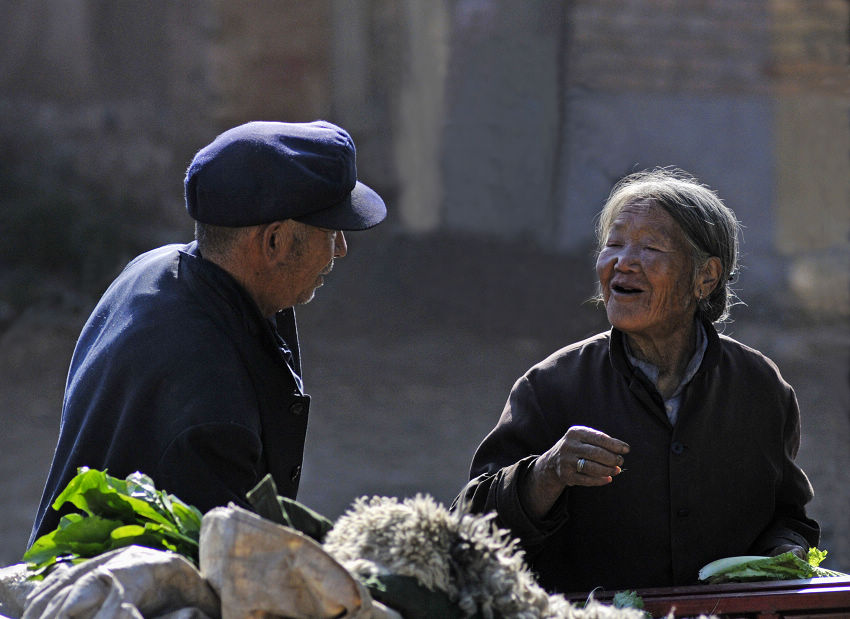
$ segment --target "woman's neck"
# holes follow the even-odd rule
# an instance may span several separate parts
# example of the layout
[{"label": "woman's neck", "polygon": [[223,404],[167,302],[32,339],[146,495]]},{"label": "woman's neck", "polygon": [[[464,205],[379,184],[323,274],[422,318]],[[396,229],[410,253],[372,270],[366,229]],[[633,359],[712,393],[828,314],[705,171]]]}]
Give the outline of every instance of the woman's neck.
[{"label": "woman's neck", "polygon": [[660,337],[642,334],[626,334],[631,352],[636,358],[652,365],[658,369],[658,378],[656,382],[656,386],[663,397],[668,397],[674,392],[681,382],[689,362],[695,352],[696,344],[696,323],[692,321],[684,327],[668,333]]}]

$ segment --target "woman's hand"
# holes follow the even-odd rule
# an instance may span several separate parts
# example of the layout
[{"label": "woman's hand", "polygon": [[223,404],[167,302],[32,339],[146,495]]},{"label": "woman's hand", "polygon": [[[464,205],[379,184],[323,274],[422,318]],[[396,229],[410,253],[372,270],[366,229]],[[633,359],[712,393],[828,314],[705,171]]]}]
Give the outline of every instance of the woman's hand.
[{"label": "woman's hand", "polygon": [[612,482],[614,476],[621,472],[625,454],[629,452],[628,444],[595,429],[584,426],[574,426],[569,428],[563,437],[551,448],[536,460],[520,491],[521,501],[528,512],[535,518],[543,518],[567,486],[601,486]]},{"label": "woman's hand", "polygon": [[801,559],[807,562],[808,554],[808,550],[797,545],[791,544],[784,544],[786,545],[781,545],[775,548],[770,552],[771,556],[776,556],[787,552],[791,552]]}]

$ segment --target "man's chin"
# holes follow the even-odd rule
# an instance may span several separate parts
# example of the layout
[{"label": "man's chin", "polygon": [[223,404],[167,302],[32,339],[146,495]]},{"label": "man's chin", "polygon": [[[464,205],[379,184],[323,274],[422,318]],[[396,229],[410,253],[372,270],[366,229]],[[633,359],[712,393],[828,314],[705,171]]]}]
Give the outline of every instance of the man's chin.
[{"label": "man's chin", "polygon": [[304,305],[312,301],[315,297],[316,291],[321,284],[308,292],[307,292],[302,296],[297,299],[297,305]]}]

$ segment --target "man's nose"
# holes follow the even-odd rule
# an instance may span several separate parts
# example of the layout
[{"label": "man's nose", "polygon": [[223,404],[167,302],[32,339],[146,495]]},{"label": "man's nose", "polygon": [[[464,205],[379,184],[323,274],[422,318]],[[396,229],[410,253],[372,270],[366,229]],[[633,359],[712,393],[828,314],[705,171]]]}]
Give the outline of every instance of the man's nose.
[{"label": "man's nose", "polygon": [[335,235],[334,246],[334,258],[340,258],[344,257],[347,253],[347,243],[343,233],[341,230],[337,230]]}]

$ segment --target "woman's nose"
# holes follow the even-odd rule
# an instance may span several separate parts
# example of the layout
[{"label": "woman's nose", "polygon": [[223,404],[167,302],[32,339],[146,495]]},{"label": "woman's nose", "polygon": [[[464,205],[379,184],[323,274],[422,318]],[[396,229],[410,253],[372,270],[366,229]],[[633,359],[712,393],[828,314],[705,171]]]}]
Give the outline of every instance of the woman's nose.
[{"label": "woman's nose", "polygon": [[622,247],[621,247],[614,258],[614,269],[621,271],[626,271],[633,270],[638,265],[639,259],[639,253],[632,247],[627,245]]},{"label": "woman's nose", "polygon": [[334,257],[339,258],[344,257],[347,253],[347,243],[343,233],[341,230],[337,230],[335,235],[334,246]]}]

